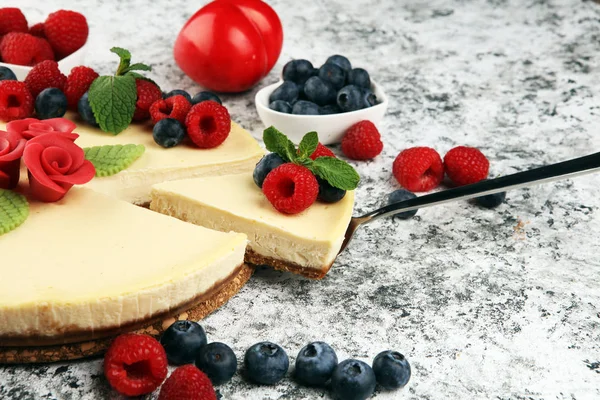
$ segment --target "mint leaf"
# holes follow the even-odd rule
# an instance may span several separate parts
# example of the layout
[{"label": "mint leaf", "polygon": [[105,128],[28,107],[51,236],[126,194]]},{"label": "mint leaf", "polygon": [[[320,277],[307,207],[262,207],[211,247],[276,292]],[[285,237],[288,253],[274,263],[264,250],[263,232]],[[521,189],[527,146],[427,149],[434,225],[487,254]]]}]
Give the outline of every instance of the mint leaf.
[{"label": "mint leaf", "polygon": [[118,134],[130,124],[135,110],[135,106],[137,99],[137,91],[134,77],[130,75],[124,75],[120,76],[102,76],[94,80],[90,87],[88,96],[92,110],[97,121],[103,131]]},{"label": "mint leaf", "polygon": [[116,54],[120,57],[120,62],[117,71],[116,75],[121,75],[130,67],[131,57],[131,53],[127,50],[122,48],[116,47],[114,47],[110,49],[110,51]]},{"label": "mint leaf", "polygon": [[360,177],[353,167],[344,161],[334,157],[326,157],[317,157],[309,168],[319,177],[326,180],[328,183],[337,188],[344,190],[355,190],[360,180]]},{"label": "mint leaf", "polygon": [[29,215],[29,205],[25,197],[22,195],[12,191],[0,189],[0,236],[15,229],[25,221]]},{"label": "mint leaf", "polygon": [[124,74],[128,76],[132,76],[136,79],[141,79],[146,80],[154,84],[158,87],[160,88],[160,87],[156,82],[151,79],[144,76],[136,72],[133,71],[129,71]]},{"label": "mint leaf", "polygon": [[131,65],[130,65],[125,72],[128,72],[136,70],[147,71],[151,71],[152,67],[142,63],[135,63]]},{"label": "mint leaf", "polygon": [[295,145],[281,132],[272,126],[263,131],[263,140],[267,149],[268,150],[277,154],[282,157],[285,161],[289,162],[293,162],[297,157]]},{"label": "mint leaf", "polygon": [[304,157],[310,157],[314,152],[317,148],[319,141],[317,132],[312,131],[306,134],[302,139],[298,147],[299,156]]},{"label": "mint leaf", "polygon": [[127,168],[145,152],[145,147],[142,145],[129,144],[125,145],[114,145],[96,146],[83,149],[86,159],[90,161],[95,167],[97,177],[104,177],[113,175]]}]

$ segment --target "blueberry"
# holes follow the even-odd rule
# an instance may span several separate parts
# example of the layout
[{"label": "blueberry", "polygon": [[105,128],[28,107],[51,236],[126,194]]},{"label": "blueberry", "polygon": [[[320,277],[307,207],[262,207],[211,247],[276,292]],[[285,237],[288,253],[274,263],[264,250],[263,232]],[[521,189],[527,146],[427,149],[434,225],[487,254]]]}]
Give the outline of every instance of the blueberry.
[{"label": "blueberry", "polygon": [[364,108],[364,96],[362,91],[359,87],[352,85],[348,85],[343,88],[338,92],[337,97],[337,104],[343,112],[347,112],[354,111]]},{"label": "blueberry", "polygon": [[298,84],[304,83],[308,79],[316,74],[316,70],[310,61],[303,59],[298,59],[296,60],[292,60],[285,64],[282,75],[285,81],[291,81]]},{"label": "blueberry", "polygon": [[[413,193],[404,189],[399,189],[389,194],[388,199],[388,204],[396,203],[415,198],[418,197]],[[418,210],[411,210],[413,211],[408,211],[395,214],[394,213],[394,217],[397,217],[401,219],[407,219],[411,218],[416,214]]]},{"label": "blueberry", "polygon": [[289,103],[293,102],[298,99],[299,91],[297,85],[291,81],[285,81],[273,91],[269,97],[269,103],[273,102],[277,100],[281,100],[285,101]]},{"label": "blueberry", "polygon": [[360,88],[362,97],[362,102],[363,108],[367,108],[373,106],[377,104],[377,100],[376,96],[370,89]]},{"label": "blueberry", "polygon": [[85,92],[83,96],[79,99],[78,104],[78,112],[82,119],[87,123],[93,126],[98,127],[99,125],[96,120],[89,102],[88,96],[88,92]]},{"label": "blueberry", "polygon": [[0,66],[0,81],[5,80],[17,80],[16,76],[13,71],[9,68],[8,67]]},{"label": "blueberry", "polygon": [[317,181],[319,185],[318,201],[319,200],[326,203],[334,203],[340,201],[345,195],[347,191],[331,186],[327,181],[317,177]]},{"label": "blueberry", "polygon": [[377,383],[379,383],[384,389],[392,390],[400,388],[406,385],[411,376],[411,368],[407,359],[401,354],[397,352],[388,350],[380,353],[376,356],[373,362],[373,370],[375,374]]},{"label": "blueberry", "polygon": [[330,104],[319,108],[319,114],[321,115],[325,115],[336,114],[341,113],[341,110],[337,104]]},{"label": "blueberry", "polygon": [[479,205],[485,208],[496,208],[505,201],[506,197],[506,192],[501,192],[499,193],[491,194],[475,198],[475,202]]},{"label": "blueberry", "polygon": [[330,63],[326,63],[321,66],[319,70],[318,75],[322,80],[328,82],[333,86],[335,90],[339,90],[345,85],[346,79],[346,71],[336,64]]},{"label": "blueberry", "polygon": [[296,359],[295,368],[295,378],[301,383],[305,385],[312,386],[324,385],[330,379],[333,372],[338,363],[338,360],[334,350],[327,344],[323,342],[314,342],[307,345],[301,349]]},{"label": "blueberry", "polygon": [[173,323],[163,334],[160,341],[166,352],[168,361],[172,364],[179,365],[194,363],[196,357],[201,347],[207,344],[207,338],[204,329],[196,322],[185,320],[180,320]]},{"label": "blueberry", "polygon": [[308,99],[310,101],[320,106],[323,106],[329,104],[334,103],[336,98],[336,91],[330,83],[325,81],[318,77],[310,77],[306,82],[304,88],[304,93]]},{"label": "blueberry", "polygon": [[181,95],[185,97],[188,101],[188,102],[192,102],[192,100],[191,96],[188,92],[184,90],[176,89],[177,90],[173,90],[167,93],[162,97],[165,98],[165,99],[176,95]]},{"label": "blueberry", "polygon": [[181,143],[186,135],[186,129],[183,124],[177,120],[172,118],[166,118],[159,121],[153,128],[153,140],[159,145],[165,148],[171,148]]},{"label": "blueberry", "polygon": [[333,373],[331,380],[331,385],[334,399],[343,400],[363,400],[368,398],[373,394],[376,383],[376,378],[372,368],[367,364],[361,361],[352,359],[348,359],[338,364]]},{"label": "blueberry", "polygon": [[287,372],[289,367],[289,360],[285,351],[279,346],[270,342],[261,342],[252,346],[246,351],[244,361],[245,368],[248,378],[252,381],[260,384],[271,385],[275,384],[281,380]]},{"label": "blueberry", "polygon": [[285,163],[285,162],[280,156],[275,153],[270,153],[261,158],[261,159],[257,164],[254,170],[253,174],[253,178],[256,185],[261,188],[265,179],[269,172],[270,172],[277,167]]},{"label": "blueberry", "polygon": [[220,98],[215,94],[209,91],[203,91],[198,93],[193,97],[191,101],[194,105],[199,103],[203,101],[210,100],[214,101],[220,104],[222,104],[222,102]]},{"label": "blueberry", "polygon": [[352,70],[352,67],[350,61],[345,57],[341,55],[331,55],[326,61],[326,63],[332,63],[337,65],[343,69],[344,69],[347,74]]},{"label": "blueberry", "polygon": [[353,68],[348,75],[348,84],[369,89],[371,88],[371,83],[369,73],[365,70],[361,68]]},{"label": "blueberry", "polygon": [[228,382],[233,376],[237,369],[237,359],[234,353],[230,347],[223,343],[217,342],[213,342],[201,347],[195,362],[196,366],[208,376],[213,385],[220,385]]},{"label": "blueberry", "polygon": [[301,100],[297,100],[294,104],[292,108],[292,114],[303,115],[319,115],[319,106],[311,101]]},{"label": "blueberry", "polygon": [[269,108],[275,111],[286,113],[290,114],[292,111],[292,106],[288,102],[281,100],[275,100],[269,104]]},{"label": "blueberry", "polygon": [[35,101],[35,110],[38,118],[43,119],[58,118],[63,117],[66,112],[68,105],[67,99],[64,93],[59,88],[48,88],[40,92]]}]

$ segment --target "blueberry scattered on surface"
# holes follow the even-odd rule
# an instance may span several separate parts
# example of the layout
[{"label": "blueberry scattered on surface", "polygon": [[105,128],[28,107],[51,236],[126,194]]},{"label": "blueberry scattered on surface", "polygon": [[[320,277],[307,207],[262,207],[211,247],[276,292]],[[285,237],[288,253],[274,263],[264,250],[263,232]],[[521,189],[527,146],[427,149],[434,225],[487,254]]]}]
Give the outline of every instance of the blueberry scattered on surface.
[{"label": "blueberry scattered on surface", "polygon": [[319,108],[319,111],[320,115],[327,115],[336,114],[341,112],[341,110],[337,104],[330,104]]},{"label": "blueberry scattered on surface", "polygon": [[9,68],[8,67],[0,66],[0,81],[7,80],[17,80],[16,76],[13,71]]},{"label": "blueberry scattered on surface", "polygon": [[269,172],[270,172],[277,167],[285,163],[285,162],[280,156],[275,153],[270,153],[261,158],[261,159],[257,164],[253,172],[253,178],[256,185],[261,188],[265,179]]},{"label": "blueberry scattered on surface", "polygon": [[335,187],[328,183],[327,181],[317,177],[317,181],[319,185],[319,191],[317,199],[323,202],[328,203],[335,203],[341,200],[346,195],[346,191]]},{"label": "blueberry scattered on surface", "polygon": [[352,67],[350,61],[345,56],[339,55],[331,55],[326,61],[326,63],[332,63],[338,65],[348,73],[352,70]]},{"label": "blueberry scattered on surface", "polygon": [[186,129],[184,125],[176,119],[170,118],[166,118],[159,121],[153,128],[153,138],[156,143],[162,147],[167,148],[173,147],[181,143],[184,139],[186,135]]},{"label": "blueberry scattered on surface", "polygon": [[345,85],[346,79],[346,71],[336,64],[330,63],[324,63],[319,69],[318,73],[318,77],[324,81],[329,83],[333,86],[335,90],[339,90]]},{"label": "blueberry scattered on surface", "polygon": [[89,92],[85,92],[83,96],[79,99],[78,104],[78,112],[82,119],[87,123],[93,126],[98,127],[99,125],[96,120],[89,102],[88,93]]},{"label": "blueberry scattered on surface", "polygon": [[348,359],[337,365],[331,378],[331,385],[333,397],[339,400],[364,400],[368,398],[373,394],[376,384],[376,378],[373,369],[367,364],[361,361],[352,359]]},{"label": "blueberry scattered on surface", "polygon": [[348,75],[348,84],[369,89],[371,88],[371,83],[369,73],[365,69],[361,68],[353,68]]},{"label": "blueberry scattered on surface", "polygon": [[320,106],[323,106],[335,102],[336,96],[336,92],[334,87],[328,82],[323,80],[320,77],[316,76],[308,79],[304,86],[304,93],[308,99],[310,101]]},{"label": "blueberry scattered on surface", "polygon": [[282,100],[275,100],[269,104],[269,108],[275,111],[281,112],[284,113],[291,113],[292,111],[292,107],[289,102]]},{"label": "blueberry scattered on surface", "polygon": [[377,104],[377,99],[376,95],[369,89],[361,88],[360,87],[363,101],[362,102],[363,108],[367,108]]},{"label": "blueberry scattered on surface", "polygon": [[353,85],[347,85],[338,92],[337,97],[337,104],[343,112],[347,112],[354,111],[364,108],[364,98],[362,90],[358,87]]},{"label": "blueberry scattered on surface", "polygon": [[[388,204],[398,203],[403,201],[412,199],[418,197],[413,193],[404,189],[399,189],[389,194],[388,199]],[[393,215],[396,217],[402,219],[408,219],[412,217],[417,214],[418,209],[415,210],[402,212]]]},{"label": "blueberry scattered on surface", "polygon": [[285,351],[279,346],[270,342],[261,342],[252,346],[246,351],[244,361],[245,370],[248,378],[252,381],[259,384],[272,385],[277,383],[284,377],[288,370],[289,366],[289,359]]},{"label": "blueberry scattered on surface", "polygon": [[411,375],[411,368],[409,362],[401,353],[389,350],[380,353],[374,358],[373,365],[373,370],[375,374],[377,383],[387,390],[394,390],[405,386],[410,379]]},{"label": "blueberry scattered on surface", "polygon": [[181,95],[185,97],[191,104],[192,100],[191,96],[187,91],[179,89],[176,89],[164,94],[163,98],[166,98],[164,99],[177,95]]},{"label": "blueberry scattered on surface", "polygon": [[231,348],[223,343],[217,342],[213,342],[201,347],[196,358],[195,365],[206,374],[214,385],[220,385],[228,382],[233,376],[237,369],[237,357]]},{"label": "blueberry scattered on surface", "polygon": [[304,83],[308,79],[316,74],[316,70],[311,62],[307,60],[303,59],[298,59],[296,60],[292,60],[285,64],[283,68],[282,76],[285,81],[291,81],[298,84]]},{"label": "blueberry scattered on surface", "polygon": [[47,88],[40,92],[36,98],[35,103],[35,111],[38,118],[43,119],[58,118],[63,117],[67,110],[68,102],[65,94],[59,88]]},{"label": "blueberry scattered on surface", "polygon": [[290,103],[298,99],[299,93],[298,87],[294,82],[290,81],[285,81],[273,91],[269,97],[269,102],[271,103],[275,101],[280,100]]},{"label": "blueberry scattered on surface", "polygon": [[209,91],[204,91],[197,93],[192,99],[192,104],[197,104],[203,101],[210,100],[214,101],[220,104],[222,104],[222,102],[220,98],[215,94]]},{"label": "blueberry scattered on surface", "polygon": [[338,363],[338,360],[335,351],[327,344],[323,342],[314,342],[307,345],[301,349],[296,359],[295,368],[295,378],[302,384],[310,386],[315,386],[324,385],[331,377]]},{"label": "blueberry scattered on surface", "polygon": [[185,320],[180,320],[173,323],[163,334],[160,341],[166,352],[168,361],[174,365],[180,365],[194,363],[197,355],[201,347],[207,344],[207,338],[204,329],[196,322]]},{"label": "blueberry scattered on surface", "polygon": [[319,106],[311,101],[301,100],[297,100],[294,104],[292,108],[292,114],[303,115],[319,115]]},{"label": "blueberry scattered on surface", "polygon": [[505,201],[506,197],[506,192],[499,192],[501,193],[496,193],[483,196],[475,198],[475,203],[485,208],[489,208],[489,209],[498,207],[500,205]]}]

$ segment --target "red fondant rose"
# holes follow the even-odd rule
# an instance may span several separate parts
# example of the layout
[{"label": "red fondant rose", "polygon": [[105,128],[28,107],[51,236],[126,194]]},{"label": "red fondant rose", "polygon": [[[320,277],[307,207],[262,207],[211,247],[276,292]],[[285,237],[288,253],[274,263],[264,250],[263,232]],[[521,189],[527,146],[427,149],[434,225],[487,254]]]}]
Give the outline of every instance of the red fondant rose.
[{"label": "red fondant rose", "polygon": [[18,134],[4,131],[0,131],[0,189],[12,189],[16,187],[18,183],[20,175],[20,162],[27,141]]},{"label": "red fondant rose", "polygon": [[28,170],[29,182],[32,195],[44,202],[52,202],[60,200],[70,189],[75,184],[81,185],[90,181],[95,176],[95,169],[92,163],[85,159],[84,151],[72,141],[60,133],[47,133],[35,137],[28,141],[23,154],[23,160]]},{"label": "red fondant rose", "polygon": [[45,133],[56,132],[60,133],[74,142],[80,136],[71,132],[76,128],[76,124],[71,121],[64,118],[56,118],[43,120],[39,120],[34,118],[28,118],[9,122],[6,126],[7,131],[17,133],[19,134],[28,140]]}]

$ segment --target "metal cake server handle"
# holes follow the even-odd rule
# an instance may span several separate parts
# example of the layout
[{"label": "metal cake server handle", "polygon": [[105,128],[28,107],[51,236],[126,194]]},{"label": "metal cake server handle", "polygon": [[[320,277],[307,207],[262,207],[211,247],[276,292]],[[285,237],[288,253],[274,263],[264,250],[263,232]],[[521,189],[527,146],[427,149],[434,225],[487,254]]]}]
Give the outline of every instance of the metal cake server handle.
[{"label": "metal cake server handle", "polygon": [[528,187],[543,183],[555,181],[595,172],[600,170],[600,152],[589,155],[505,176],[472,184],[454,188],[391,204],[378,209],[359,217],[352,217],[346,232],[340,253],[345,249],[359,226],[380,218],[403,212],[445,203],[457,200],[473,198],[519,188]]}]

